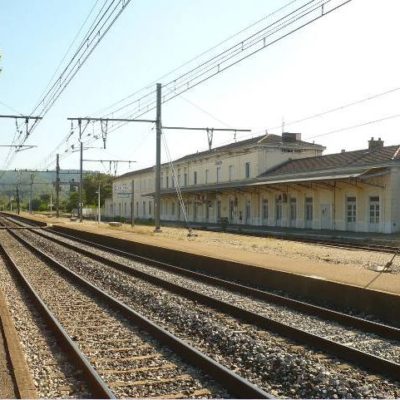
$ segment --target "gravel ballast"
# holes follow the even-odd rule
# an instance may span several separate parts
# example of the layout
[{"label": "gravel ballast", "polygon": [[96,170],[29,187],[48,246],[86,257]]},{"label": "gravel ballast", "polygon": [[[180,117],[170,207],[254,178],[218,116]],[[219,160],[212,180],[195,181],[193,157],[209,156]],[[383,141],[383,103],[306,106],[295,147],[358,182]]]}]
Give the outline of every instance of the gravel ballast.
[{"label": "gravel ballast", "polygon": [[[147,283],[110,268],[53,244],[49,245],[46,240],[36,237],[35,243],[64,262],[70,267],[117,297],[138,311],[147,315],[181,338],[191,343],[217,360],[276,396],[295,397],[328,397],[332,398],[345,397],[396,397],[400,394],[398,383],[368,374],[358,369],[262,330],[253,327],[184,299],[178,297]],[[223,290],[196,283],[186,278],[179,277],[124,259],[124,263],[136,268],[142,268],[186,286],[194,285],[197,289],[217,297],[222,295],[225,300],[237,302],[246,307],[254,307],[259,312],[269,314],[274,313],[276,318],[289,321],[296,317],[294,324],[305,329],[326,330],[333,329],[336,337],[343,336],[343,332],[334,324],[329,328],[322,322],[316,322],[310,317],[295,315],[281,307],[278,309],[236,294],[228,294]],[[398,360],[398,348],[390,343],[376,344],[375,338],[352,332],[344,340],[378,354],[386,354]],[[34,239],[34,234],[30,233],[29,237]],[[392,346],[392,351],[385,350]],[[107,255],[113,259],[118,257]]]}]

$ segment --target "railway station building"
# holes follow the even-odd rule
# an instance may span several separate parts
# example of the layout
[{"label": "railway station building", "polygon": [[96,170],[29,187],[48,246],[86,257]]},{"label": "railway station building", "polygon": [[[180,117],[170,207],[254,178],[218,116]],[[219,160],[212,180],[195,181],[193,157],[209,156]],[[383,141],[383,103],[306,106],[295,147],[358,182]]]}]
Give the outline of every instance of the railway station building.
[{"label": "railway station building", "polygon": [[[282,136],[269,134],[185,156],[162,166],[161,185],[161,220],[182,223],[186,221],[203,225],[222,223],[263,227],[283,227],[368,232],[392,233],[400,230],[400,146],[384,146],[383,140],[371,138],[366,149],[354,151],[344,151],[337,154],[322,155],[325,148],[318,144],[301,141],[301,134],[286,132]],[[154,184],[155,168],[151,167],[121,175],[113,181],[113,198],[106,202],[106,215],[110,217],[121,217],[130,220],[132,211],[135,219],[152,219],[154,215]]]}]

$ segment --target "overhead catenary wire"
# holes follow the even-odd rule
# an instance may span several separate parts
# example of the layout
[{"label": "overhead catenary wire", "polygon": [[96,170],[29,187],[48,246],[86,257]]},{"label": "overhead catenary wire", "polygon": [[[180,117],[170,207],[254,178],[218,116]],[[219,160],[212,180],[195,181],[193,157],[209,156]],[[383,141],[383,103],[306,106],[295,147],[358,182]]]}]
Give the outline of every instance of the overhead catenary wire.
[{"label": "overhead catenary wire", "polygon": [[336,133],[338,133],[370,125],[383,122],[389,120],[397,118],[400,118],[400,112],[399,114],[395,114],[377,119],[368,121],[353,125],[335,129],[319,134],[311,136],[305,139],[313,139],[319,137],[327,136]]},{"label": "overhead catenary wire", "polygon": [[[87,16],[70,44],[65,52],[63,57],[56,68],[48,83],[40,96],[36,107],[33,112],[35,112],[35,110],[38,106],[43,98],[45,97],[46,93],[49,89],[53,82],[55,77],[73,46],[77,40],[87,22],[95,9],[100,0],[96,0],[94,4],[91,8]],[[106,3],[107,0],[104,2]]]},{"label": "overhead catenary wire", "polygon": [[[125,8],[131,0],[117,0],[117,2],[113,8],[112,7],[116,0],[111,0],[111,2],[98,20],[93,23],[90,31],[83,39],[78,49],[53,85],[43,98],[34,109],[34,112],[41,108],[41,115],[44,116],[52,106],[72,80],[98,45]],[[121,7],[118,11],[119,5]]]},{"label": "overhead catenary wire", "polygon": [[[282,39],[290,35],[317,20],[327,15],[353,0],[312,0],[303,4],[293,11],[271,23],[267,26],[231,47],[183,74],[167,83],[162,86],[171,90],[162,97],[162,103],[169,101],[185,92],[206,81]],[[136,103],[136,108],[122,115],[126,118],[138,118],[155,108],[155,89],[148,93],[111,112],[107,115],[119,112]],[[114,132],[124,126],[124,123],[117,123],[109,128],[109,133]],[[279,36],[270,37],[291,26],[291,29],[285,31]],[[330,9],[326,6],[330,4],[334,4]],[[324,12],[320,11],[324,6]]]},{"label": "overhead catenary wire", "polygon": [[[88,31],[84,36],[79,46],[57,79],[52,83],[50,87],[37,103],[31,114],[37,113],[43,118],[68,86],[77,73],[82,67],[98,45],[130,2],[132,0],[105,0],[103,5],[91,25]],[[30,135],[38,125],[40,120],[35,120],[24,137],[16,141],[19,144],[24,144]],[[5,169],[7,169],[15,156],[15,151],[7,159],[5,165]]]},{"label": "overhead catenary wire", "polygon": [[[163,87],[170,90],[164,92],[162,103],[169,101],[187,91],[221,73],[231,67],[246,59],[317,20],[331,13],[346,4],[353,0],[309,0],[285,15],[278,18],[261,29],[214,56],[166,83]],[[113,115],[128,109],[120,118],[138,118],[155,109],[155,88],[116,109],[109,112],[105,116]],[[108,134],[112,133],[121,128],[125,122],[110,124]],[[87,141],[87,145],[92,143],[96,140],[92,138]],[[131,109],[132,104],[136,106]]]},{"label": "overhead catenary wire", "polygon": [[[178,66],[158,78],[140,89],[106,107],[101,109],[93,114],[103,114],[108,110],[112,109],[127,100],[137,95],[141,92],[146,90],[153,89],[156,83],[164,81],[164,79],[205,55],[209,53],[236,37],[245,32],[269,18],[273,16],[287,8],[299,0],[292,0],[287,3],[278,9],[270,13],[253,23],[249,25],[237,32],[231,35],[218,43]],[[111,113],[115,113],[114,109]]]}]

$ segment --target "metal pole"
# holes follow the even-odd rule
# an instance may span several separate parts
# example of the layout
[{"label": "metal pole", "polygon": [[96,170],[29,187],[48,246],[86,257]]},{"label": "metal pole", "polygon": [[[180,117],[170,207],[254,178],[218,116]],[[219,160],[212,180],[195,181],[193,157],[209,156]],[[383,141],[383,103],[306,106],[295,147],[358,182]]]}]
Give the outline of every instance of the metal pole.
[{"label": "metal pole", "polygon": [[29,207],[29,213],[32,214],[32,207],[33,191],[33,186],[34,174],[31,174],[30,190]]},{"label": "metal pole", "polygon": [[59,154],[57,154],[56,157],[56,216],[58,219],[60,215],[59,210],[59,200],[60,184],[60,180],[59,176],[60,172],[59,161]]},{"label": "metal pole", "polygon": [[100,184],[99,182],[98,191],[98,222],[100,225],[101,219],[101,211],[100,204],[101,200],[100,193]]},{"label": "metal pole", "polygon": [[161,110],[161,84],[157,82],[157,94],[156,117],[156,163],[155,186],[155,232],[160,232],[160,192],[161,188],[160,186],[161,164]]},{"label": "metal pole", "polygon": [[20,205],[19,190],[19,185],[17,185],[16,190],[16,195],[17,209],[17,213],[19,216],[20,212]]},{"label": "metal pole", "polygon": [[131,185],[131,225],[133,228],[134,224],[134,180],[132,180]]},{"label": "metal pole", "polygon": [[81,120],[78,120],[79,129],[80,147],[80,172],[79,193],[79,205],[78,207],[79,219],[81,223],[83,220],[83,202],[82,198],[83,184],[83,143],[81,139],[82,134],[81,125]]}]

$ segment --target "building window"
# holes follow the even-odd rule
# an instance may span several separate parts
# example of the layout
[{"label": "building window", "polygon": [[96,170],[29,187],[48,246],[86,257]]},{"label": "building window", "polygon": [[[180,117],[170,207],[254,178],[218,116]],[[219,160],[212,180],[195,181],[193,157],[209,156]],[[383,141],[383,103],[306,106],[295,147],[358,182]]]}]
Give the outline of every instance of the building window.
[{"label": "building window", "polygon": [[139,202],[136,202],[136,215],[139,216]]},{"label": "building window", "polygon": [[194,171],[193,176],[193,184],[196,185],[197,183],[197,171]]},{"label": "building window", "polygon": [[166,176],[166,188],[169,188],[169,176]]},{"label": "building window", "polygon": [[346,214],[346,220],[348,223],[352,223],[356,222],[356,197],[347,197]]},{"label": "building window", "polygon": [[245,165],[245,178],[250,178],[250,162],[246,162]]},{"label": "building window", "polygon": [[175,202],[172,202],[172,207],[171,214],[174,215],[175,215]]},{"label": "building window", "polygon": [[143,202],[143,216],[147,215],[146,214],[146,204],[144,200]]},{"label": "building window", "polygon": [[187,186],[187,174],[185,171],[184,176],[184,186]]},{"label": "building window", "polygon": [[205,184],[207,184],[209,180],[209,171],[207,168],[205,171]]},{"label": "building window", "polygon": [[216,181],[218,184],[221,180],[222,179],[221,174],[221,168],[219,165],[216,170]]},{"label": "building window", "polygon": [[380,221],[380,211],[379,196],[373,196],[369,198],[369,215],[370,223],[373,224],[378,224]]},{"label": "building window", "polygon": [[268,218],[268,201],[267,199],[263,199],[262,202],[262,216],[263,220],[267,220]]},{"label": "building window", "polygon": [[312,221],[313,219],[313,198],[309,197],[306,197],[305,202],[305,220],[308,221]]},{"label": "building window", "polygon": [[127,205],[125,201],[124,206],[124,214],[126,217],[127,213]]},{"label": "building window", "polygon": [[234,178],[234,167],[233,165],[229,165],[229,181],[232,181]]},{"label": "building window", "polygon": [[152,203],[150,200],[148,204],[149,208],[149,215],[153,214],[152,213]]}]

